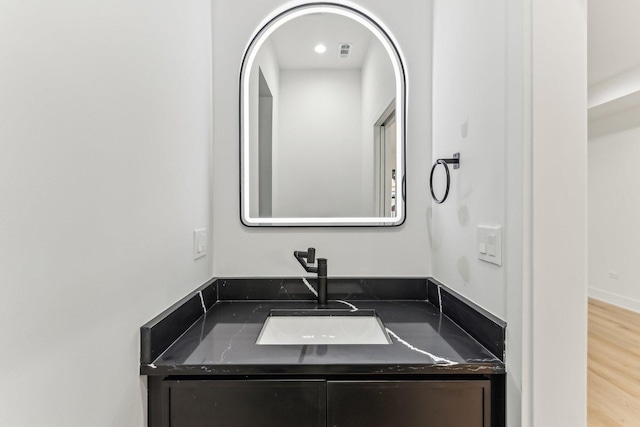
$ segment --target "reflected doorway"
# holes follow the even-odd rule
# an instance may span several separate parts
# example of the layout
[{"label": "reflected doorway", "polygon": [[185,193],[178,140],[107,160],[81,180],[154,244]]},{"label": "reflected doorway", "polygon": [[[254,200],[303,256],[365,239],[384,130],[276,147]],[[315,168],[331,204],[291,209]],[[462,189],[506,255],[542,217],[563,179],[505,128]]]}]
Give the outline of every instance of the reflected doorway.
[{"label": "reflected doorway", "polygon": [[377,216],[391,216],[395,214],[397,203],[397,176],[395,167],[397,158],[396,120],[395,107],[395,99],[379,118],[375,125],[374,131],[375,157],[375,203]]}]

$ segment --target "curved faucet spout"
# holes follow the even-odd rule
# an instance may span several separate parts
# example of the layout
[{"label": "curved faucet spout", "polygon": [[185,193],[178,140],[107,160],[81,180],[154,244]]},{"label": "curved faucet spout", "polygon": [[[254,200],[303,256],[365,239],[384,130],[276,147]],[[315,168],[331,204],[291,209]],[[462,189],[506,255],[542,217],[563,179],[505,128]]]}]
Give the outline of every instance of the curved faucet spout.
[{"label": "curved faucet spout", "polygon": [[317,273],[317,267],[307,265],[315,263],[315,248],[308,248],[307,252],[303,251],[294,251],[294,255],[295,257],[307,272]]}]

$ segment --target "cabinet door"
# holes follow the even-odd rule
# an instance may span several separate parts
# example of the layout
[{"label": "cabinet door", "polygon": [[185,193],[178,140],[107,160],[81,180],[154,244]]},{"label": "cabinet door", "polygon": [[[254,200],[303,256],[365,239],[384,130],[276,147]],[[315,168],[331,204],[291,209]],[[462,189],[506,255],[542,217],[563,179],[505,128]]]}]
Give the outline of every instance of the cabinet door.
[{"label": "cabinet door", "polygon": [[326,383],[322,381],[266,381],[171,381],[169,385],[170,415],[170,427],[326,427]]},{"label": "cabinet door", "polygon": [[368,381],[358,382],[336,381],[328,383],[328,427],[388,427],[392,426],[413,427],[490,427],[490,381]]}]

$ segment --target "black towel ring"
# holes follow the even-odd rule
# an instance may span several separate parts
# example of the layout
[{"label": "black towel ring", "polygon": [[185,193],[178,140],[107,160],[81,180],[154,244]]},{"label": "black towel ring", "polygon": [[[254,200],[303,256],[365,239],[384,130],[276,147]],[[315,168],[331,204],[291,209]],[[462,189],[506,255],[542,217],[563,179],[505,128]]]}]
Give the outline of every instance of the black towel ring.
[{"label": "black towel ring", "polygon": [[[450,173],[447,164],[453,164],[453,169],[458,169],[460,166],[460,153],[454,153],[453,158],[447,159],[437,159],[431,170],[430,177],[430,188],[431,194],[434,200],[438,205],[444,202],[448,196],[450,188]],[[442,199],[438,199],[434,192],[433,183],[433,176],[436,168],[439,164],[443,165],[444,169],[446,173],[446,187],[444,195]]]}]

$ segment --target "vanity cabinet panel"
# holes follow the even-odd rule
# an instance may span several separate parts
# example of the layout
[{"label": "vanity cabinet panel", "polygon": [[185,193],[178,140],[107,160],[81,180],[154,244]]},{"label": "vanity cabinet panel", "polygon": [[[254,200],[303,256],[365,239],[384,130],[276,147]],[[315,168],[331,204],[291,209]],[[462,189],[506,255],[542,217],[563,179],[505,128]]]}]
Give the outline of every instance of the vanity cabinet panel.
[{"label": "vanity cabinet panel", "polygon": [[267,380],[219,381],[166,381],[169,391],[169,427],[326,427],[326,381],[317,380],[305,381]]},{"label": "vanity cabinet panel", "polygon": [[490,381],[329,381],[327,388],[328,412],[327,427],[386,427],[391,426],[414,427],[487,427],[491,426]]},{"label": "vanity cabinet panel", "polygon": [[504,412],[504,401],[491,393],[501,389],[498,381],[492,390],[492,379],[381,380],[271,379],[214,380],[202,379],[177,379],[150,377],[149,427],[388,427],[392,426],[413,427],[504,427],[504,419],[498,415]]}]

